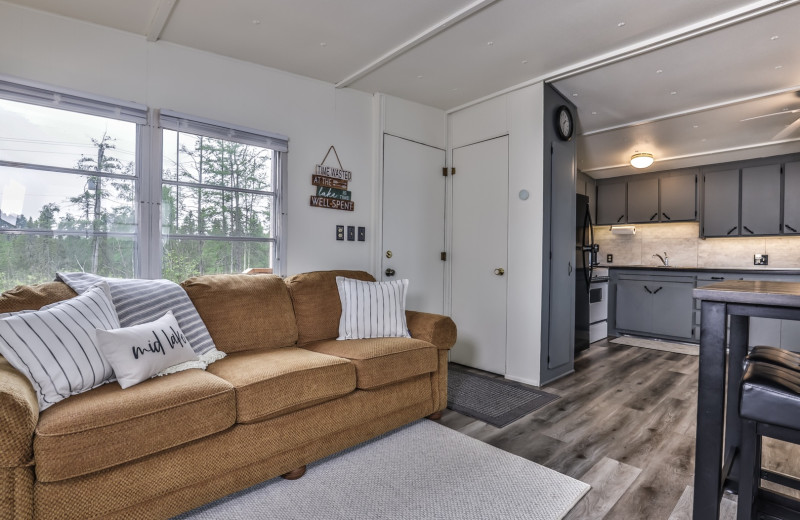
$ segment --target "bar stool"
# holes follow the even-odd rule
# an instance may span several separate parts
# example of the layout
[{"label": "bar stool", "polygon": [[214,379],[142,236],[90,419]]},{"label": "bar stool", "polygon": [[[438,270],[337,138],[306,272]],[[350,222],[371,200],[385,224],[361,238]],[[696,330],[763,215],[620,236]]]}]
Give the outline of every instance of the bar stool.
[{"label": "bar stool", "polygon": [[770,346],[754,346],[751,350],[746,359],[754,361],[764,362],[785,367],[786,368],[800,372],[800,354],[792,351]]},{"label": "bar stool", "polygon": [[[742,421],[741,453],[739,467],[738,520],[757,518],[757,499],[766,494],[779,502],[779,506],[791,511],[800,511],[800,502],[760,489],[760,482],[762,478],[800,491],[800,480],[761,469],[762,447],[762,436],[778,439],[789,443],[800,444],[800,372],[786,367],[782,363],[791,363],[791,356],[770,356],[776,352],[761,350],[751,357],[745,369],[741,386],[739,413]],[[755,359],[766,356],[781,362],[776,364]]]}]

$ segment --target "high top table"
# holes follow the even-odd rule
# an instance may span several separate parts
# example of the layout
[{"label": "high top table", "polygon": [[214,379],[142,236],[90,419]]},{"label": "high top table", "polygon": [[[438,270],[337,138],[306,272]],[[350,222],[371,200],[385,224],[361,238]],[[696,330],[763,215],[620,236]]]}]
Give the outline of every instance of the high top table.
[{"label": "high top table", "polygon": [[[699,358],[697,423],[693,513],[694,520],[719,519],[720,501],[725,490],[738,491],[738,468],[737,458],[741,442],[741,425],[738,413],[740,385],[744,359],[748,352],[749,317],[800,320],[800,283],[761,281],[725,281],[692,290],[694,297],[701,300],[701,328]],[[765,496],[769,499],[766,508],[779,513],[786,505],[777,494],[765,492]],[[726,360],[726,342],[729,347]],[[730,318],[730,333],[727,325]]]}]

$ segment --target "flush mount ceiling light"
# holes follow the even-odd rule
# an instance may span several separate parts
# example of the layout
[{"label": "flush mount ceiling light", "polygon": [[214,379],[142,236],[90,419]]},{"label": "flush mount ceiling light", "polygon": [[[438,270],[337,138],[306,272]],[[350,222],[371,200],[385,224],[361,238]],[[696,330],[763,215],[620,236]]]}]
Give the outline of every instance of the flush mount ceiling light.
[{"label": "flush mount ceiling light", "polygon": [[633,167],[638,168],[646,168],[653,164],[654,160],[653,154],[649,153],[636,153],[631,156],[630,163]]}]

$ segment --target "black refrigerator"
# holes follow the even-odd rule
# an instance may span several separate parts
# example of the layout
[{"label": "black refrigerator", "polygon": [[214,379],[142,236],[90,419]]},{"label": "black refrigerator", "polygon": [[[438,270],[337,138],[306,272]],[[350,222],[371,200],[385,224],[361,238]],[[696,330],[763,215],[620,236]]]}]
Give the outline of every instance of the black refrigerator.
[{"label": "black refrigerator", "polygon": [[589,347],[590,310],[590,286],[593,268],[597,261],[598,246],[594,242],[591,213],[589,203],[589,197],[577,193],[576,212],[576,265],[575,288],[575,355]]}]

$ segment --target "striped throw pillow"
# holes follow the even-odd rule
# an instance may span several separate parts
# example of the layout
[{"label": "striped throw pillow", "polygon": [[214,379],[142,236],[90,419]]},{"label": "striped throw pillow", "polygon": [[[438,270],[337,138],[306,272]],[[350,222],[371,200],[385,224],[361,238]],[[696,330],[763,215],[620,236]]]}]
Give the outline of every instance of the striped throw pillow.
[{"label": "striped throw pillow", "polygon": [[107,284],[99,283],[80,295],[33,312],[17,313],[0,321],[0,353],[12,365],[30,380],[36,392],[40,411],[70,396],[81,393],[113,380],[112,367],[97,348],[96,329],[108,330],[120,327],[117,315],[111,300]]},{"label": "striped throw pillow", "polygon": [[408,279],[385,282],[369,282],[341,277],[336,278],[342,309],[340,320],[338,340],[386,337],[410,337],[407,326],[405,312],[406,295],[408,284]]}]

